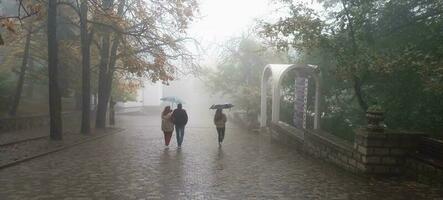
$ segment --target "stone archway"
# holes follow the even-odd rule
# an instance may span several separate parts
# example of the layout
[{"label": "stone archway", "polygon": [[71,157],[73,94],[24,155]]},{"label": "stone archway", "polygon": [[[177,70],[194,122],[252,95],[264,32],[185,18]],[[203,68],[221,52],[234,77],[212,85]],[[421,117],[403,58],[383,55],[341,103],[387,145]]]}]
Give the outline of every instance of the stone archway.
[{"label": "stone archway", "polygon": [[272,96],[272,106],[271,123],[278,123],[280,120],[280,113],[281,83],[283,78],[286,73],[293,69],[296,70],[296,73],[303,73],[308,74],[313,76],[315,81],[315,104],[314,113],[315,111],[314,120],[314,129],[320,129],[320,114],[319,110],[320,104],[320,72],[318,66],[313,65],[287,64],[268,64],[264,69],[262,74],[261,87],[261,102],[260,125],[262,128],[267,126],[266,122],[268,117],[266,112],[267,108],[266,99],[267,81],[272,78],[271,86]]}]

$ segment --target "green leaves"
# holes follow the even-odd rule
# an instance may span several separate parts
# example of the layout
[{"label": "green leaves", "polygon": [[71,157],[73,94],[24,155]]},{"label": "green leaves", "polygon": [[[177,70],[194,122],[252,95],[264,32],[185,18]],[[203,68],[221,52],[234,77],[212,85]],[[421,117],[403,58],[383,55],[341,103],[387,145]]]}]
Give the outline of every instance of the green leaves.
[{"label": "green leaves", "polygon": [[280,55],[269,49],[267,50],[260,44],[256,41],[249,38],[235,38],[224,45],[225,50],[222,57],[220,59],[222,60],[221,64],[217,65],[217,70],[206,72],[205,81],[208,88],[212,93],[224,95],[226,97],[231,98],[236,107],[256,116],[259,112],[260,96],[260,82],[263,69],[267,64],[275,62],[285,62]]},{"label": "green leaves", "polygon": [[[325,112],[326,127],[335,132],[344,131],[335,123],[328,123],[334,121],[342,121],[341,127],[360,125],[365,105],[370,105],[377,102],[386,110],[386,123],[391,128],[418,129],[439,132],[443,129],[443,121],[438,112],[443,112],[440,99],[443,98],[443,30],[443,1],[417,0],[394,1],[384,0],[318,0],[325,8],[320,11],[311,11],[304,5],[282,0],[286,4],[290,14],[274,23],[262,22],[261,32],[263,37],[271,41],[274,46],[280,49],[294,48],[298,53],[300,62],[319,65],[322,71],[326,103]],[[344,99],[343,90],[348,94]],[[356,109],[360,105],[360,110]]]}]

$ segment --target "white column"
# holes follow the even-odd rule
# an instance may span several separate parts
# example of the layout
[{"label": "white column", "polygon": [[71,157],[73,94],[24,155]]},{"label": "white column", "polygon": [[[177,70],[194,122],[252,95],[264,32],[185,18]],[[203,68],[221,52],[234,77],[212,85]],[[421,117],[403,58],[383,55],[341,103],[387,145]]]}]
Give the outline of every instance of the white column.
[{"label": "white column", "polygon": [[[280,87],[279,83],[278,78],[274,78],[273,82],[272,93],[272,122],[277,123],[279,122],[280,104]],[[274,80],[277,79],[276,81]]]}]

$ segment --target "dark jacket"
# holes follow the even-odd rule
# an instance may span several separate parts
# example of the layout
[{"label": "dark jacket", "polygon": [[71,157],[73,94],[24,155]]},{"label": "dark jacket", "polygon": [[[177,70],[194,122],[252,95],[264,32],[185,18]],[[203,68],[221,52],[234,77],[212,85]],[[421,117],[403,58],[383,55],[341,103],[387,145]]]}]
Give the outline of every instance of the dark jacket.
[{"label": "dark jacket", "polygon": [[183,109],[175,109],[173,112],[171,117],[173,122],[176,126],[185,126],[187,124],[188,120],[188,116],[185,110]]}]

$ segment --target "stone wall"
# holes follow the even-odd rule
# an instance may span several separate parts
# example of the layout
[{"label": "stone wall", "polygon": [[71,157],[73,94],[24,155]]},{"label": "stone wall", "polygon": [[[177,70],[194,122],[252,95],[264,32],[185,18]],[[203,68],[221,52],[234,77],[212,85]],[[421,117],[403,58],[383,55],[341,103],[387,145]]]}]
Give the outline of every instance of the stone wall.
[{"label": "stone wall", "polygon": [[415,150],[419,140],[424,134],[419,133],[389,132],[374,133],[364,129],[358,131],[355,139],[354,144],[322,131],[306,130],[301,130],[281,122],[271,124],[270,128],[270,132],[273,138],[315,157],[325,160],[352,172],[369,174],[397,175],[403,172],[405,162],[408,157],[410,152]]},{"label": "stone wall", "polygon": [[342,140],[329,134],[324,132],[314,131],[305,131],[304,151],[309,153],[319,158],[322,158],[352,172],[357,172],[361,171],[364,167],[362,161],[362,157],[359,152],[354,150],[352,145],[349,141]]},{"label": "stone wall", "polygon": [[[45,114],[39,114],[41,115],[36,115],[20,116],[14,117],[0,118],[0,132],[5,132],[12,131],[29,129],[41,127],[50,125],[49,124],[49,115]],[[78,111],[73,111],[69,112],[63,112],[62,115],[63,121],[72,121],[70,120],[75,119],[77,120],[81,115],[82,114]]]},{"label": "stone wall", "polygon": [[419,138],[426,135],[419,133],[397,132],[387,131],[378,133],[369,132],[363,129],[357,131],[355,138],[354,147],[362,156],[362,161],[365,167],[362,172],[373,174],[394,174],[394,175],[403,173],[403,166],[408,156],[417,149]]},{"label": "stone wall", "polygon": [[408,176],[417,180],[421,182],[424,182],[435,185],[442,185],[443,187],[443,166],[437,166],[423,161],[414,157],[408,157],[405,162],[404,165],[404,169],[405,169],[404,173]]},{"label": "stone wall", "polygon": [[271,124],[270,130],[272,139],[277,140],[287,145],[292,146],[299,150],[303,150],[304,135],[303,131],[290,126],[282,122],[277,125],[278,124]]},{"label": "stone wall", "polygon": [[288,145],[294,146],[297,149],[317,158],[322,159],[353,172],[362,171],[359,169],[363,168],[360,154],[356,151],[354,149],[351,143],[337,138],[332,137],[328,134],[323,132],[298,129],[282,122],[277,123],[279,124],[271,123],[271,131],[272,138],[282,142]]}]

